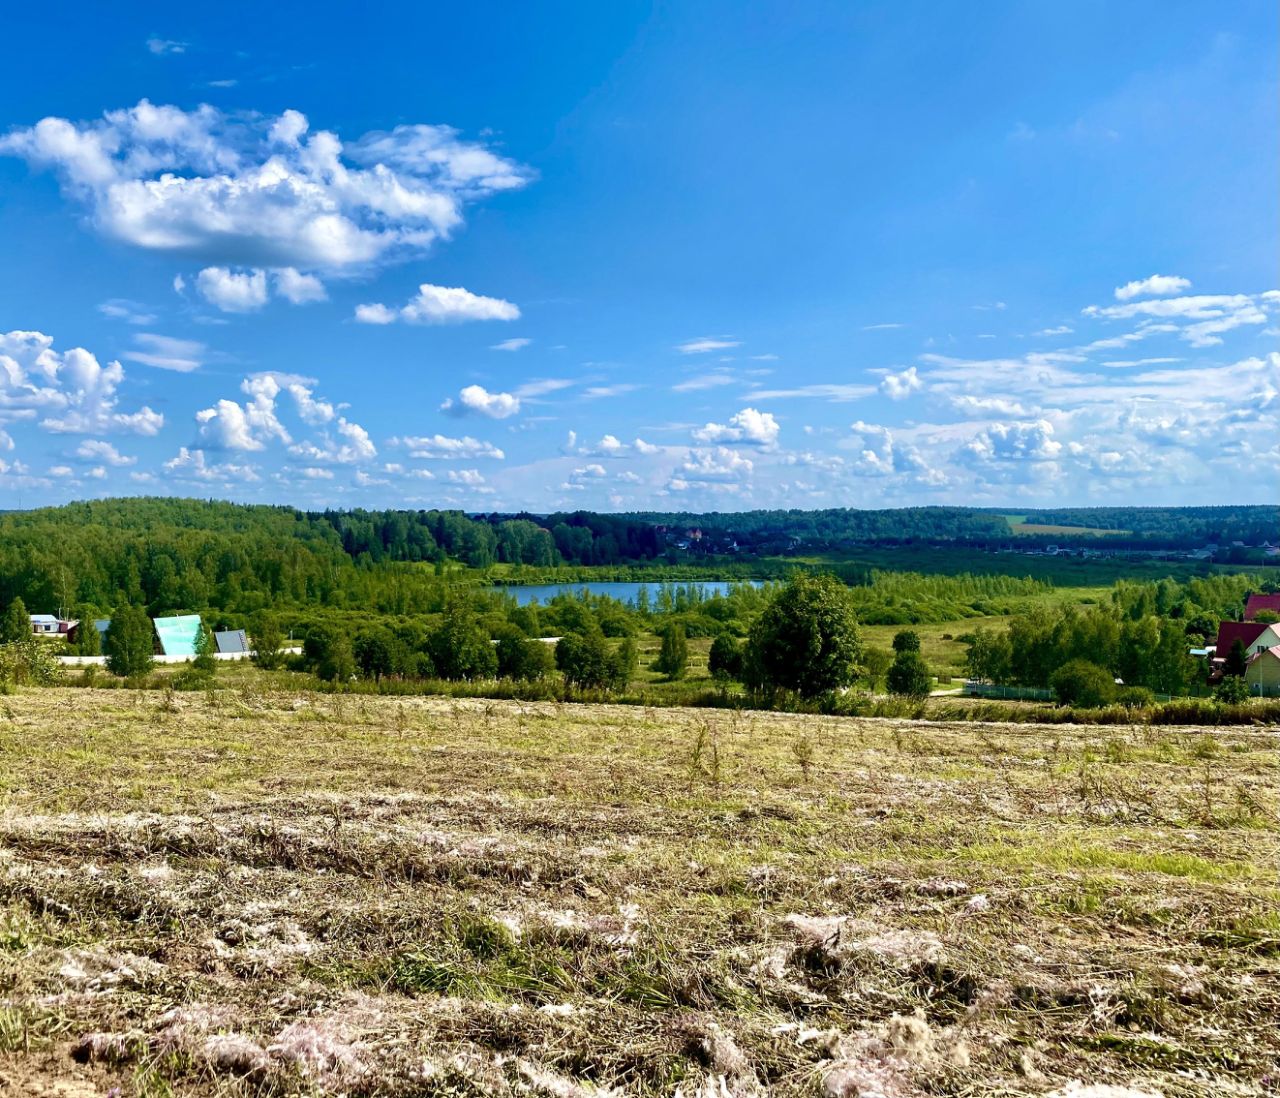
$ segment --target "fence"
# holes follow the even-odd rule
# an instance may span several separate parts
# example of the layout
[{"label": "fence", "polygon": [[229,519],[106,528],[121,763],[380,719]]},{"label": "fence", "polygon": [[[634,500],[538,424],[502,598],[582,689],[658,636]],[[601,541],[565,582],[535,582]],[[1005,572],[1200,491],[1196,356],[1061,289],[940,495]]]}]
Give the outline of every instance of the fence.
[{"label": "fence", "polygon": [[[968,696],[1007,700],[1023,700],[1052,701],[1056,700],[1052,689],[976,682],[968,679],[964,686],[964,694]],[[1153,693],[1152,700],[1163,703],[1173,700],[1173,696],[1165,693]]]}]

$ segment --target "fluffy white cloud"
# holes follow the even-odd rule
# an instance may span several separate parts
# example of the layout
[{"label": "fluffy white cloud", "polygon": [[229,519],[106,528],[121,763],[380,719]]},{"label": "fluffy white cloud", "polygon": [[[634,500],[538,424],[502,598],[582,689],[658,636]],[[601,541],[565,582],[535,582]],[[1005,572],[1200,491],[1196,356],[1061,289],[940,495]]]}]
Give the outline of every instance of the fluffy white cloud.
[{"label": "fluffy white cloud", "polygon": [[274,270],[274,277],[276,293],[291,303],[297,305],[319,302],[327,299],[327,293],[321,280],[313,275],[301,273],[294,267],[285,267]]},{"label": "fluffy white cloud", "polygon": [[333,434],[327,433],[318,441],[309,441],[297,443],[290,447],[291,452],[308,460],[333,463],[347,464],[367,462],[377,457],[377,450],[365,428],[339,415],[333,426]]},{"label": "fluffy white cloud", "polygon": [[951,398],[951,405],[962,413],[968,415],[981,415],[1008,418],[1025,417],[1031,413],[1023,404],[1016,400],[1000,396],[983,397],[968,395],[961,395]]},{"label": "fluffy white cloud", "polygon": [[692,432],[695,441],[706,443],[733,442],[742,442],[766,448],[776,447],[780,431],[780,427],[772,413],[761,412],[754,408],[748,407],[731,417],[728,424],[708,423]]},{"label": "fluffy white cloud", "polygon": [[740,341],[718,338],[700,338],[678,344],[675,349],[683,354],[700,354],[735,348],[741,345]]},{"label": "fluffy white cloud", "polygon": [[391,439],[392,444],[405,447],[411,452],[409,456],[420,459],[455,460],[473,460],[477,458],[488,458],[502,460],[505,456],[503,451],[489,442],[476,439],[470,436],[456,438],[436,434],[429,436],[410,436]]},{"label": "fluffy white cloud", "polygon": [[261,479],[256,469],[251,465],[231,463],[219,464],[212,464],[208,462],[203,450],[181,447],[177,455],[163,464],[165,471],[181,480],[218,481],[226,483],[241,482],[256,482]]},{"label": "fluffy white cloud", "polygon": [[[292,454],[312,462],[346,464],[367,462],[377,456],[377,450],[368,433],[363,427],[338,414],[333,404],[314,394],[311,379],[280,373],[259,373],[243,379],[241,390],[248,399],[242,402],[223,399],[196,414],[199,441],[210,448],[254,452],[265,451],[273,442],[288,446]],[[316,438],[297,440],[281,420],[279,399],[283,393],[289,395],[300,420],[308,426],[325,428]]]},{"label": "fluffy white cloud", "polygon": [[85,460],[101,462],[114,467],[130,466],[136,464],[138,458],[121,454],[111,443],[101,440],[87,439],[77,447],[75,452],[76,456]]},{"label": "fluffy white cloud", "polygon": [[1114,293],[1117,300],[1126,301],[1139,296],[1164,296],[1184,293],[1192,287],[1191,281],[1182,277],[1156,274],[1144,279],[1131,281],[1115,289]]},{"label": "fluffy white cloud", "polygon": [[508,321],[518,319],[521,314],[517,306],[505,300],[475,294],[461,287],[443,287],[425,283],[419,286],[417,295],[397,311],[383,304],[365,304],[356,306],[355,318],[358,322],[383,325],[391,323],[399,319],[410,323],[433,324],[448,324],[475,321],[498,320]]},{"label": "fluffy white cloud", "polygon": [[396,312],[384,304],[357,304],[354,314],[356,321],[360,323],[376,325],[386,325],[394,323],[397,318]]},{"label": "fluffy white cloud", "polygon": [[913,366],[899,373],[886,373],[880,384],[880,391],[893,400],[898,401],[923,388],[923,382],[918,375],[917,368]]},{"label": "fluffy white cloud", "polygon": [[604,434],[597,443],[578,446],[577,434],[571,430],[566,446],[560,451],[565,454],[589,457],[614,458],[628,458],[636,456],[652,456],[662,452],[662,448],[651,444],[640,438],[636,438],[629,444],[610,434]]},{"label": "fluffy white cloud", "polygon": [[485,477],[477,469],[466,469],[462,470],[448,470],[447,479],[452,483],[475,487],[485,484]]},{"label": "fluffy white cloud", "polygon": [[1045,419],[1029,422],[995,423],[979,434],[963,447],[963,453],[980,462],[1025,461],[1052,461],[1059,456],[1063,448],[1062,444],[1054,438],[1055,431],[1052,423]]},{"label": "fluffy white cloud", "polygon": [[[224,312],[243,313],[257,311],[267,304],[270,294],[268,273],[277,296],[297,305],[326,301],[327,293],[321,280],[313,275],[303,273],[292,267],[277,268],[269,272],[261,268],[234,270],[224,267],[207,267],[198,272],[195,282],[197,291],[211,304]],[[185,289],[185,281],[175,280],[175,287],[181,294]]]},{"label": "fluffy white cloud", "polygon": [[203,364],[203,357],[207,349],[201,342],[170,337],[152,333],[139,333],[135,338],[136,347],[122,355],[125,359],[156,368],[186,373],[197,369]]},{"label": "fluffy white cloud", "polygon": [[277,417],[275,401],[282,388],[274,376],[267,374],[245,378],[240,388],[250,399],[243,404],[222,398],[212,407],[196,412],[200,440],[216,448],[244,451],[262,451],[274,440],[289,445],[292,436]]},{"label": "fluffy white cloud", "polygon": [[54,350],[52,337],[39,332],[17,330],[0,334],[0,409],[11,418],[43,415],[38,425],[55,433],[94,434],[122,431],[152,436],[158,433],[164,422],[163,416],[145,405],[135,412],[119,412],[117,390],[126,375],[118,360],[103,367],[95,356],[81,347],[60,353]]},{"label": "fluffy white cloud", "polygon": [[680,473],[683,479],[691,481],[705,481],[735,479],[750,475],[753,471],[754,465],[750,459],[729,448],[718,446],[713,449],[691,449],[680,467]]},{"label": "fluffy white cloud", "polygon": [[457,416],[462,416],[473,413],[496,419],[504,419],[518,413],[520,409],[520,398],[510,393],[492,393],[479,385],[469,385],[461,390],[457,399],[448,398],[440,406],[441,411]]},{"label": "fluffy white cloud", "polygon": [[260,269],[242,272],[236,272],[224,267],[209,267],[201,270],[196,277],[196,290],[209,302],[222,311],[241,313],[256,311],[266,305],[268,298],[268,290],[266,272]]},{"label": "fluffy white cloud", "polygon": [[278,116],[228,115],[207,104],[190,111],[142,100],[134,107],[105,113],[100,119],[81,123],[53,116],[0,137],[0,151],[57,172],[67,195],[86,206],[98,230],[140,248],[204,257],[216,263],[309,269],[339,269],[418,255],[461,225],[463,205],[492,193],[525,185],[531,173],[443,126],[403,126],[389,132],[370,133],[348,144],[328,130],[311,133],[307,117],[291,109]]}]

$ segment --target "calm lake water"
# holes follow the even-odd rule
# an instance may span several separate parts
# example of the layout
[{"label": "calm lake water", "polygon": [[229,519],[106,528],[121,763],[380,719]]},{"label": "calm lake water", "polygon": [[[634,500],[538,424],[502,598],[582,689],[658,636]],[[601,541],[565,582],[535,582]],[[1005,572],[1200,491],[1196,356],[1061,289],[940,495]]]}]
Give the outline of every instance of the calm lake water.
[{"label": "calm lake water", "polygon": [[[732,584],[727,581],[665,582],[641,582],[589,582],[550,584],[502,585],[489,589],[495,592],[511,595],[521,607],[533,603],[544,603],[563,593],[576,594],[584,591],[594,595],[604,595],[628,603],[635,603],[642,589],[646,590],[651,605],[657,606],[660,591],[665,588],[675,593],[697,588],[707,597],[727,592]],[[732,581],[759,586],[761,581]]]}]

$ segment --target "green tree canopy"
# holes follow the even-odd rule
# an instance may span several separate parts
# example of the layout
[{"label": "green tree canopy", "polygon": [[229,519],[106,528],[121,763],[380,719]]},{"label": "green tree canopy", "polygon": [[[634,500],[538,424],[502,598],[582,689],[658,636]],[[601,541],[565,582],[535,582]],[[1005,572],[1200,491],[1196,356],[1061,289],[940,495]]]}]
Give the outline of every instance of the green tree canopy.
[{"label": "green tree canopy", "polygon": [[154,665],[154,626],[145,609],[141,606],[129,604],[119,609],[113,614],[106,635],[107,668],[114,674],[121,677],[133,677],[149,673]]},{"label": "green tree canopy", "polygon": [[1088,708],[1106,705],[1114,699],[1116,691],[1113,675],[1104,668],[1083,659],[1073,659],[1052,673],[1050,683],[1059,704]]},{"label": "green tree canopy", "polygon": [[709,655],[709,669],[713,678],[721,682],[740,679],[742,672],[742,652],[740,644],[731,634],[722,631],[713,641]]},{"label": "green tree canopy", "polygon": [[687,670],[689,658],[687,637],[684,627],[678,624],[670,624],[663,630],[660,651],[653,665],[654,669],[671,680],[677,680],[683,678]]},{"label": "green tree canopy", "polygon": [[907,649],[899,651],[887,673],[887,683],[889,691],[894,694],[918,698],[927,697],[932,690],[932,680],[928,667],[918,651]]},{"label": "green tree canopy", "polygon": [[798,575],[775,596],[751,629],[743,666],[749,685],[759,689],[785,689],[809,699],[854,683],[860,672],[861,645],[854,604],[848,588],[831,575]]},{"label": "green tree canopy", "polygon": [[32,631],[29,613],[21,597],[15,597],[9,605],[3,617],[0,621],[0,643],[11,643],[23,640],[32,636]]}]

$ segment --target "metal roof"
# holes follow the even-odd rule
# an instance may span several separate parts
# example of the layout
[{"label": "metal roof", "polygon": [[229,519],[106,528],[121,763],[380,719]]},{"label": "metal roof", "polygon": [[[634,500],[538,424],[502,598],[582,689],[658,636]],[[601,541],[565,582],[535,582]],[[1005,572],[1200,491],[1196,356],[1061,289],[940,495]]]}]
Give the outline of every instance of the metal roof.
[{"label": "metal roof", "polygon": [[182,615],[153,619],[155,629],[160,641],[163,654],[173,656],[196,656],[195,646],[201,623],[199,615]]},{"label": "metal roof", "polygon": [[227,630],[214,633],[214,639],[218,653],[225,654],[247,654],[249,650],[247,635],[244,630]]},{"label": "metal roof", "polygon": [[59,619],[54,615],[48,614],[37,614],[29,614],[30,621],[34,624],[38,623],[43,624],[57,624]]}]

